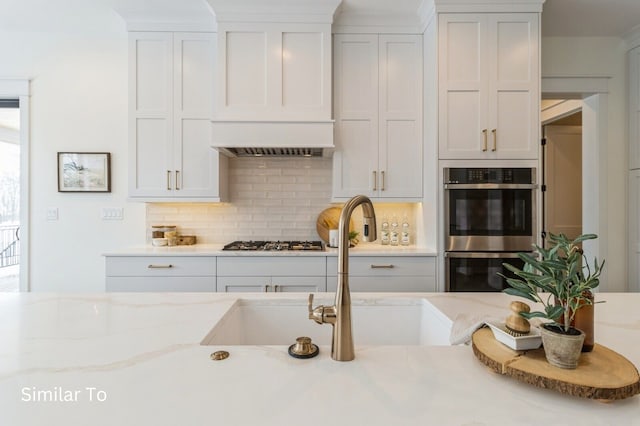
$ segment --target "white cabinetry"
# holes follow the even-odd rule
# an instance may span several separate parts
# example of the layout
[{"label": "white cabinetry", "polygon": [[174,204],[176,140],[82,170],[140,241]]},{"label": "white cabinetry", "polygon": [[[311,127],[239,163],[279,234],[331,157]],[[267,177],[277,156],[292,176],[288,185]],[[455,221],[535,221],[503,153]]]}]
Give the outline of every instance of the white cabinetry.
[{"label": "white cabinetry", "polygon": [[640,46],[629,51],[629,129],[629,169],[640,169]]},{"label": "white cabinetry", "polygon": [[[436,292],[436,257],[418,256],[350,256],[349,261],[349,286],[351,291],[358,292]],[[337,257],[330,257],[327,261],[327,291],[332,292],[336,290],[337,284]]]},{"label": "white cabinetry", "polygon": [[219,40],[218,47],[218,58],[220,65],[220,72],[217,79],[217,95],[216,118],[224,120],[252,120],[329,119],[331,115],[331,39],[330,26],[323,24],[281,24],[254,22],[250,23],[220,23],[218,27]]},{"label": "white cabinetry", "polygon": [[233,257],[218,257],[217,286],[217,292],[326,292],[326,257],[322,256],[315,257],[311,256],[288,256],[284,257],[272,256],[259,256]]},{"label": "white cabinetry", "polygon": [[216,34],[209,33],[130,32],[129,39],[129,193],[131,199],[167,201],[173,200],[216,201],[225,196],[224,181],[226,158],[220,158],[218,152],[210,148],[211,140],[211,119],[213,115],[213,86],[215,66]]},{"label": "white cabinetry", "polygon": [[336,143],[333,171],[333,198],[344,199],[359,194],[364,194],[372,198],[396,200],[414,200],[422,198],[423,166],[422,113],[422,37],[418,35],[386,35],[338,34],[334,37],[334,107]]},{"label": "white cabinetry", "polygon": [[629,171],[629,256],[628,260],[629,264],[628,290],[634,292],[640,292],[640,170]]},{"label": "white cabinetry", "polygon": [[248,145],[253,147],[274,146],[300,146],[300,128],[306,128],[304,144],[333,147],[333,123],[331,116],[331,24],[254,22],[219,22],[218,29],[219,38],[218,53],[219,71],[216,85],[217,97],[213,128],[215,143],[229,147]]},{"label": "white cabinetry", "polygon": [[445,13],[438,16],[438,93],[439,114],[438,119],[439,159],[538,159],[538,152],[540,123],[539,118],[540,91],[539,86],[539,13],[479,13],[473,14]]},{"label": "white cabinetry", "polygon": [[629,78],[629,162],[629,209],[628,213],[629,245],[628,272],[628,291],[640,292],[640,47],[636,47],[628,52]]},{"label": "white cabinetry", "polygon": [[106,291],[111,292],[216,292],[216,258],[208,256],[106,256]]}]

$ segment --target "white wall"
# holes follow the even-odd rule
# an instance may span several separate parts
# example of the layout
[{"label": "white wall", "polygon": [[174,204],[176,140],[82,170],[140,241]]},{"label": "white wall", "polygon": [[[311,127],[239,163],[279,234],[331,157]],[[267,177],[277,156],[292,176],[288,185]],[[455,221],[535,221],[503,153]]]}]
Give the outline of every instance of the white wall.
[{"label": "white wall", "polygon": [[[626,171],[628,167],[626,132],[626,46],[622,39],[610,37],[606,38],[571,38],[549,37],[542,39],[542,77],[573,76],[586,76],[609,77],[608,106],[607,169],[607,190],[605,194],[600,194],[600,199],[607,207],[607,216],[608,220],[606,228],[600,230],[601,239],[606,245],[606,275],[601,285],[602,291],[627,291],[626,273],[627,269],[627,180]],[[586,233],[594,231],[587,229],[582,229]],[[586,174],[590,170],[582,170]]]},{"label": "white wall", "polygon": [[[127,37],[122,21],[114,13],[90,29],[76,34],[71,28],[65,33],[0,31],[0,78],[31,78],[31,150],[30,169],[31,189],[30,279],[32,291],[61,291],[94,292],[104,291],[104,252],[143,241],[145,233],[144,204],[126,202],[127,173]],[[57,192],[57,172],[56,155],[57,151],[104,151],[112,153],[112,192],[108,194],[74,194]],[[123,207],[125,220],[105,222],[100,217],[102,207]],[[58,207],[60,220],[51,222],[45,219],[48,207]]]}]

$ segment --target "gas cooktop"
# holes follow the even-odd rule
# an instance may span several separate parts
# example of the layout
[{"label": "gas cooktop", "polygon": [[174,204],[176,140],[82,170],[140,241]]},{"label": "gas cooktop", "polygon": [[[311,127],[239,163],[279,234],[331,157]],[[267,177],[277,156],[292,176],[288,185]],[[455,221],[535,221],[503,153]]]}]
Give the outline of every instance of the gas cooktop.
[{"label": "gas cooktop", "polygon": [[324,244],[320,241],[235,241],[224,246],[222,250],[235,251],[324,251],[325,249]]}]

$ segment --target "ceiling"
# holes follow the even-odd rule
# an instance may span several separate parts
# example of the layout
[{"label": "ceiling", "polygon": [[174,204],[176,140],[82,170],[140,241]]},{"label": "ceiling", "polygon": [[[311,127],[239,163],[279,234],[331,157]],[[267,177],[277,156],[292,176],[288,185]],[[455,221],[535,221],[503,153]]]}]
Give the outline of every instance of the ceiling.
[{"label": "ceiling", "polygon": [[[113,28],[114,22],[119,23],[118,30],[122,27],[113,9],[125,9],[141,13],[146,10],[155,12],[163,11],[170,15],[196,13],[200,15],[208,12],[207,0],[0,0],[0,30],[27,31],[56,31],[65,32],[88,31],[109,25]],[[640,0],[547,0],[543,6],[542,23],[542,36],[607,36],[624,37],[631,29],[640,24]],[[396,16],[405,13],[415,13],[423,0],[342,0],[341,10],[346,13],[356,13],[362,11],[372,14],[383,13]]]}]

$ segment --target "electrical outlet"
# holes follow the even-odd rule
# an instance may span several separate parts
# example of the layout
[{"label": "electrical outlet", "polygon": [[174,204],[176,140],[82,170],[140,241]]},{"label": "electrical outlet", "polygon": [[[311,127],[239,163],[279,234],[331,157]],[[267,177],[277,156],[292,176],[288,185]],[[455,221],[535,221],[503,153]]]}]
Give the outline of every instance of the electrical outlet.
[{"label": "electrical outlet", "polygon": [[48,221],[56,221],[59,219],[59,215],[58,208],[51,207],[46,209],[46,217]]},{"label": "electrical outlet", "polygon": [[102,220],[123,220],[123,208],[102,208]]}]

